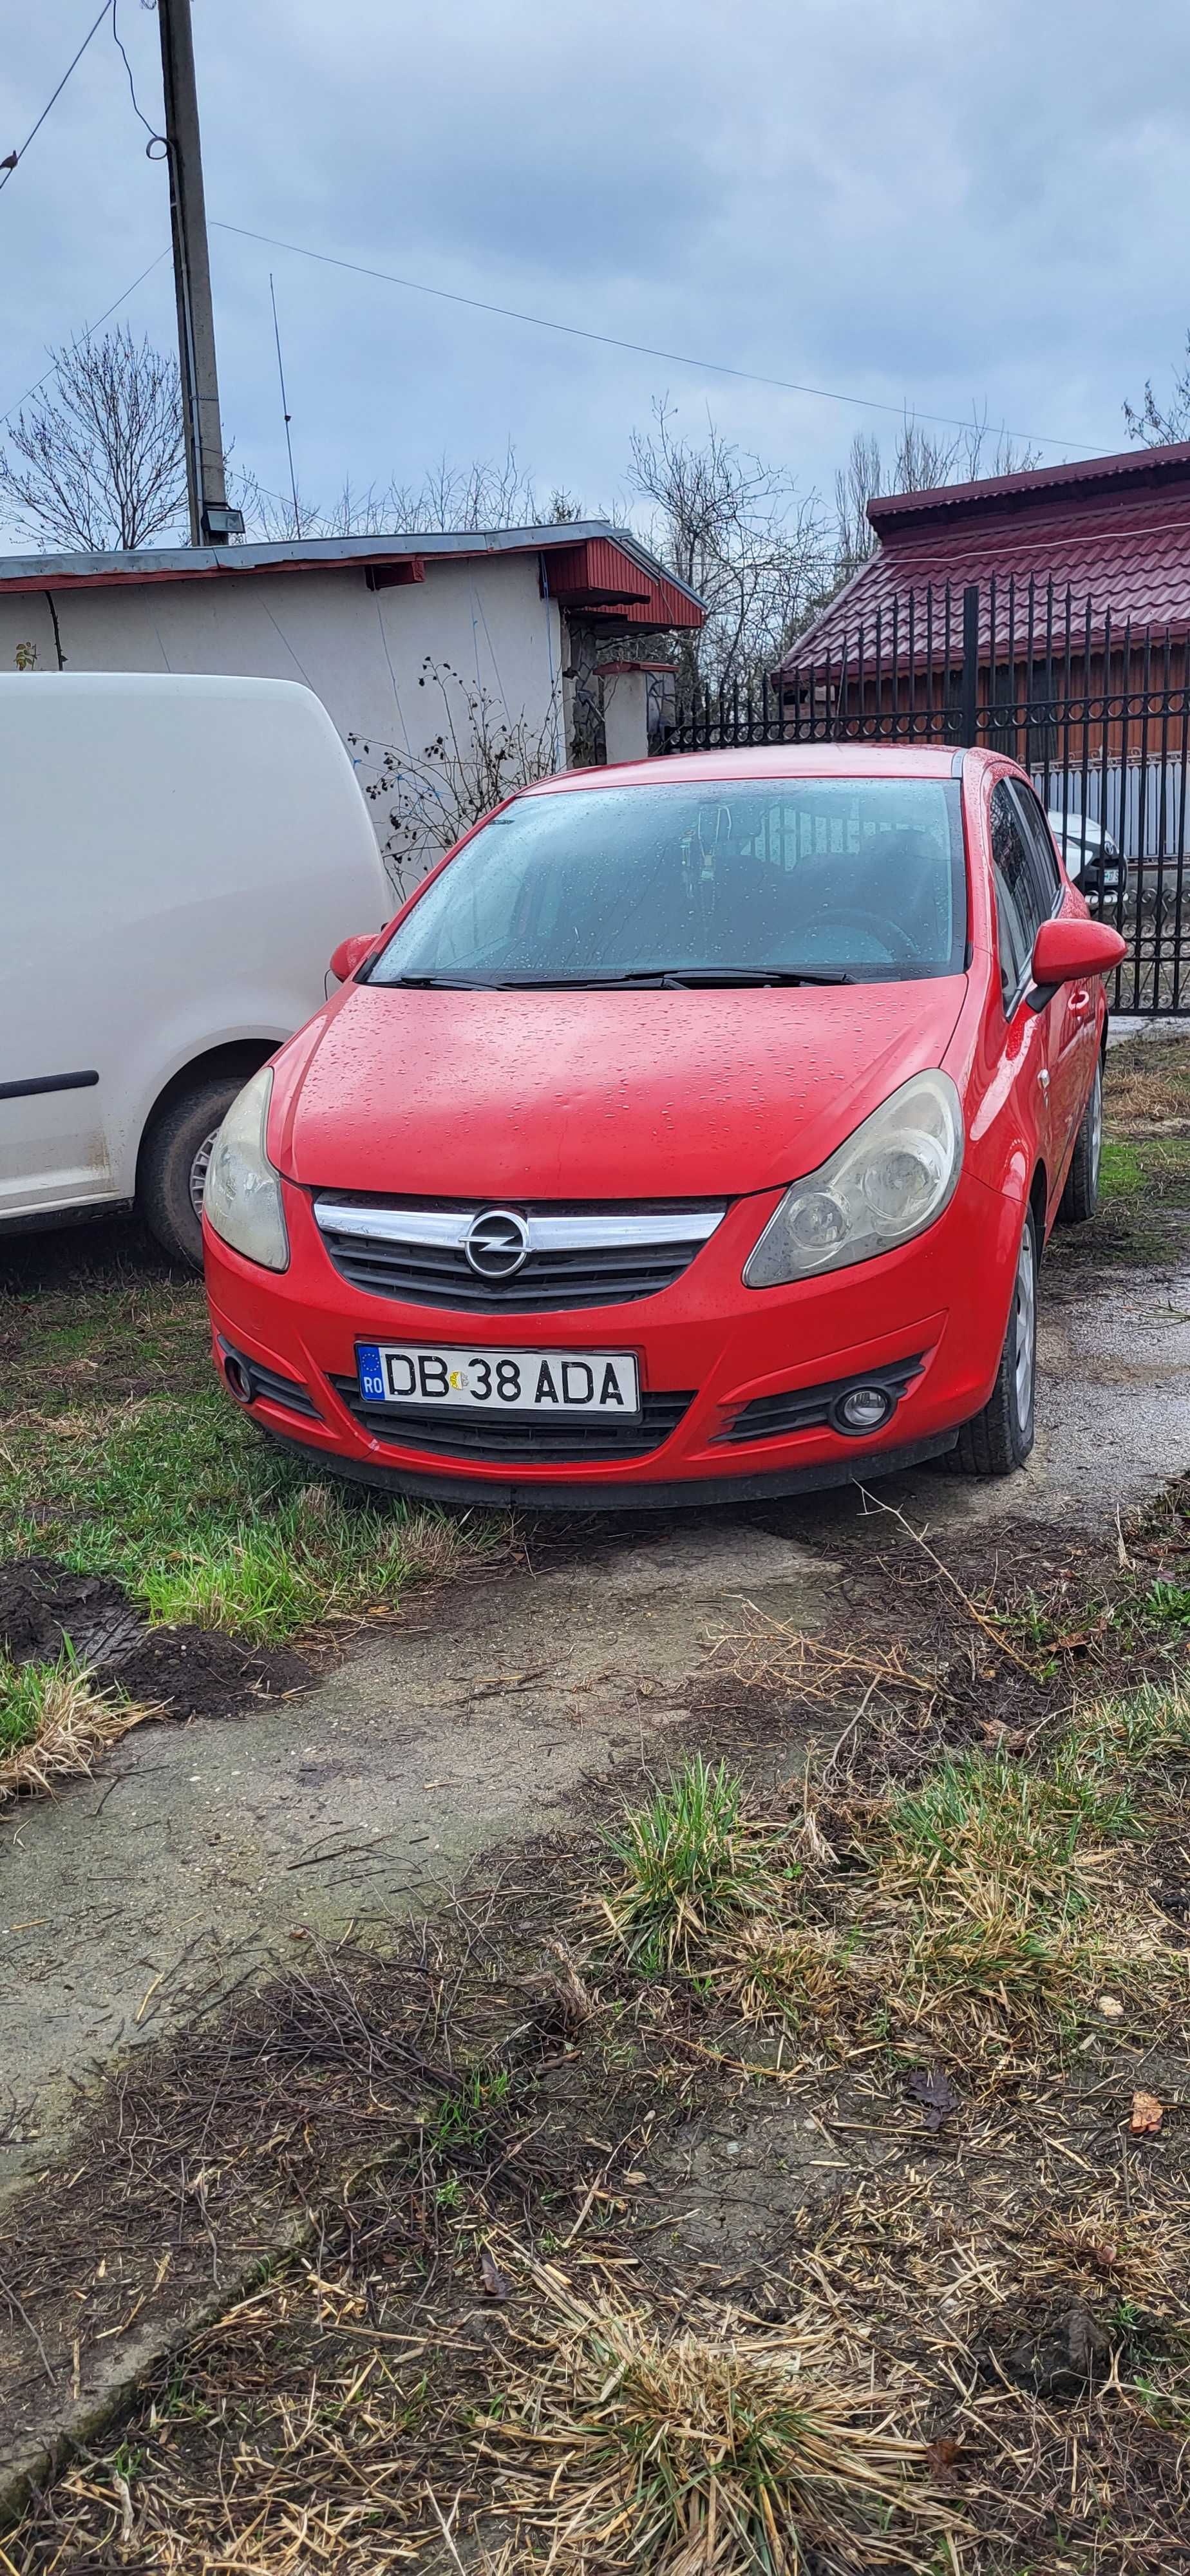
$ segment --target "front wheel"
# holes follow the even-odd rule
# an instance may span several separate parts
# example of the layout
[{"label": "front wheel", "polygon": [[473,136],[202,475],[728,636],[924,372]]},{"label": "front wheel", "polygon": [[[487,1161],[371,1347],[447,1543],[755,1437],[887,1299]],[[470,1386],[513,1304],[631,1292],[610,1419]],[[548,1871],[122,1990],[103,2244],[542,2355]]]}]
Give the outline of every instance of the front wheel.
[{"label": "front wheel", "polygon": [[158,1113],[142,1147],[137,1194],[138,1209],[150,1231],[170,1257],[191,1268],[202,1269],[202,1199],[207,1167],[217,1131],[246,1077],[233,1075],[207,1079],[180,1095]]},{"label": "front wheel", "polygon": [[985,1478],[1004,1476],[1023,1465],[1034,1443],[1037,1315],[1037,1242],[1032,1211],[1025,1216],[1008,1325],[992,1396],[981,1413],[962,1427],[954,1456],[956,1466],[965,1474]]},{"label": "front wheel", "polygon": [[1085,1222],[1094,1216],[1098,1207],[1102,1140],[1102,1058],[1097,1058],[1093,1085],[1078,1133],[1073,1155],[1057,1213],[1057,1221],[1066,1225]]}]

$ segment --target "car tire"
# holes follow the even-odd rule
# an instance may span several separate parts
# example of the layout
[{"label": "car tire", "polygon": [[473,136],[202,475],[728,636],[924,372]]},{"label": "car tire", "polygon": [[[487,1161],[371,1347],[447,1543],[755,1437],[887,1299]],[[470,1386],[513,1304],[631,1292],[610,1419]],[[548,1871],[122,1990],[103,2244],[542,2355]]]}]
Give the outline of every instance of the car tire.
[{"label": "car tire", "polygon": [[1064,1224],[1084,1223],[1094,1216],[1098,1207],[1102,1137],[1102,1059],[1098,1057],[1093,1085],[1079,1130],[1063,1193],[1057,1211],[1057,1221]]},{"label": "car tire", "polygon": [[1023,1465],[1033,1448],[1035,1421],[1037,1297],[1038,1254],[1035,1224],[1031,1210],[1025,1218],[1006,1334],[992,1396],[982,1412],[963,1425],[952,1461],[960,1473],[981,1478],[1003,1477]]},{"label": "car tire", "polygon": [[155,1117],[142,1146],[137,1191],[137,1209],[154,1237],[171,1259],[196,1270],[202,1268],[201,1192],[207,1164],[216,1133],[246,1077],[239,1074],[208,1079],[172,1099]]}]

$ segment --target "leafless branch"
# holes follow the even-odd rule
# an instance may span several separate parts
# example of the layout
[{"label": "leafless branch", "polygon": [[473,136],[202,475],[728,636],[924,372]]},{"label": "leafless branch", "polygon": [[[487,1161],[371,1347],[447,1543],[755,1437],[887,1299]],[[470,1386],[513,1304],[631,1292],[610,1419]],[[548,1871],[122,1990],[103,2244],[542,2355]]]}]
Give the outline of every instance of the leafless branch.
[{"label": "leafless branch", "polygon": [[630,484],[652,510],[647,536],[658,556],[705,600],[709,616],[700,633],[683,638],[679,647],[680,679],[714,687],[745,686],[776,660],[791,640],[822,581],[825,564],[823,524],[816,499],[799,497],[793,476],[734,446],[711,422],[701,444],[678,435],[673,408],[664,400],[654,406],[654,429],[632,434]]},{"label": "leafless branch", "polygon": [[177,362],[121,329],[57,351],[51,383],[18,416],[0,453],[0,500],[20,531],[33,537],[39,547],[61,546],[98,552],[142,546],[179,524],[186,497],[181,396]]},{"label": "leafless branch", "polygon": [[372,744],[353,734],[348,740],[358,756],[365,792],[374,803],[388,806],[382,853],[399,892],[404,890],[404,873],[447,851],[481,817],[515,790],[551,773],[556,765],[556,706],[550,705],[538,726],[523,709],[516,713],[479,683],[468,683],[449,662],[436,663],[426,656],[419,685],[429,692],[438,730],[415,752]]}]

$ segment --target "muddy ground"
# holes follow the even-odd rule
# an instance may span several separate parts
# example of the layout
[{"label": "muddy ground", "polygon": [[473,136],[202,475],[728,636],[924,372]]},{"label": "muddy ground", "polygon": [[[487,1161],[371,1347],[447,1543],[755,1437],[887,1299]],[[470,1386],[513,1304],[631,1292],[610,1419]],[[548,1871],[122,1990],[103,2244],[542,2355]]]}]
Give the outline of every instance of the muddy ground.
[{"label": "muddy ground", "polygon": [[[763,1507],[525,1527],[512,1560],[437,1597],[416,1596],[398,1628],[383,1625],[304,1689],[307,1665],[291,1651],[250,1653],[220,1635],[145,1630],[121,1608],[117,1587],[76,1581],[59,1608],[104,1672],[190,1721],[138,1728],[91,1781],[0,1816],[5,1973],[0,1990],[0,2078],[11,2107],[0,2149],[0,2189],[38,2162],[83,2085],[128,2044],[154,2039],[308,1931],[333,1940],[427,1905],[474,1858],[550,1822],[577,1790],[633,1757],[657,1759],[703,1671],[709,1643],[756,1601],[773,1616],[846,1635],[849,1613],[836,1562],[841,1540],[879,1550],[882,1528],[853,1492]],[[985,1553],[1009,1520],[1093,1532],[1141,1501],[1190,1455],[1190,1247],[1171,1219],[1158,1257],[1138,1267],[1127,1244],[1089,1253],[1060,1239],[1043,1275],[1038,1443],[1023,1474],[989,1486],[920,1471],[872,1490],[938,1535],[977,1533]],[[12,1620],[54,1622],[26,1570]]]},{"label": "muddy ground", "polygon": [[[1190,1230],[1182,1208],[1151,1194],[1080,1242],[1059,1242],[1043,1276],[1040,1439],[1026,1472],[993,1488],[920,1472],[873,1491],[686,1517],[524,1527],[500,1569],[412,1599],[401,1623],[361,1637],[338,1663],[247,1664],[213,1716],[175,1687],[172,1719],[137,1729],[96,1776],[0,1822],[0,2160],[6,2247],[0,2259],[0,2484],[33,2468],[53,2432],[91,2433],[95,2471],[73,2470],[3,2545],[20,2576],[132,2567],[369,2575],[436,2547],[427,2496],[459,2470],[458,2407],[520,2312],[517,2263],[563,2258],[607,2284],[640,2277],[661,2302],[728,2293],[759,2317],[847,2294],[868,2263],[872,2328],[894,2359],[945,2347],[955,2391],[1035,2480],[1038,2546],[985,2529],[973,2567],[1180,2568],[1169,2450],[1153,2435],[1153,2527],[1143,2525],[1146,2431],[1115,2491],[1080,2417],[1073,2462],[1062,2404],[1116,2364],[1106,2310],[1157,2316],[1157,2290],[1128,2285],[1120,2210],[1160,2229],[1184,2166],[1187,2066],[1140,2014],[1089,2029],[1078,2081],[1043,2072],[994,2100],[958,2082],[943,2114],[884,2064],[749,2066],[738,2044],[681,1995],[653,2022],[628,1984],[576,2007],[567,1960],[584,1957],[608,1820],[691,1745],[731,1757],[758,1793],[796,1803],[804,1773],[844,1738],[853,1772],[870,1734],[884,1778],[911,1778],[950,1744],[1032,1740],[1078,1693],[1169,1670],[1170,1637],[1112,1625],[1115,1596],[1153,1574],[1185,1580],[1185,1516],[1126,1541],[1129,1518],[1190,1460]],[[341,2391],[364,2348],[433,2363],[397,2462],[389,2409],[380,2508],[368,2509],[327,2432],[281,2438],[273,2400],[301,2413],[315,2376]],[[178,1641],[152,1643],[108,1594],[90,1599],[114,1669],[138,1654],[178,1682]],[[1153,1850],[1151,1880],[1175,1940],[1190,1908],[1190,1860],[1177,1837]],[[812,1641],[801,1677],[765,1682],[754,1639],[791,1631]],[[1128,2104],[1146,2086],[1172,2107],[1160,2142],[1129,2138]],[[41,1570],[8,1611],[53,1623],[53,1576]],[[96,2428],[144,2376],[148,2394],[105,2447]],[[1042,2258],[1074,2209],[1083,2253]],[[286,2245],[304,2248],[258,2291],[253,2269]],[[916,2278],[952,2305],[923,2328]],[[927,2429],[950,2440],[941,2395]],[[200,2536],[226,2517],[220,2556]],[[1065,2478],[1070,2539],[1053,2500]]]},{"label": "muddy ground", "polygon": [[[1181,1670],[1181,1640],[1128,1622],[1138,1593],[1190,1566],[1190,1514],[1177,1496],[1151,1530],[1118,1538],[1007,1514],[998,1526],[993,1592],[983,1531],[954,1529],[939,1563],[895,1518],[835,1525],[833,1555],[790,1566],[787,1540],[734,1560],[724,1641],[656,1712],[644,1684],[673,1674],[665,1597],[629,1574],[619,1611],[638,1658],[635,1708],[567,1789],[547,1834],[498,1831],[426,1919],[303,1933],[263,1992],[252,1979],[119,2068],[32,2190],[10,2200],[3,2277],[12,2315],[0,2362],[8,2462],[28,2461],[48,2420],[75,2425],[85,2450],[3,2543],[19,2576],[141,2567],[290,2576],[324,2565],[358,2576],[397,2564],[455,2565],[433,2516],[454,2514],[466,2566],[497,2565],[507,2529],[493,2463],[473,2427],[541,2329],[540,2294],[638,2301],[666,2320],[736,2317],[735,2332],[819,2324],[846,2353],[921,2391],[915,2423],[935,2448],[942,2508],[967,2518],[960,2567],[981,2571],[1185,2569],[1190,2563],[1176,2396],[1164,2395],[1185,2269],[1190,2090],[1186,2045],[1137,1998],[1110,2024],[1090,2012],[1063,2066],[1027,2052],[1002,2067],[959,2049],[767,2043],[680,1979],[645,1986],[598,1951],[598,1903],[619,1803],[692,1743],[731,1759],[771,1813],[801,1814],[811,1771],[832,1856],[823,1887],[846,1890],[855,1865],[845,1797],[922,1779],[949,1746],[1037,1746],[1075,1699]],[[1187,1944],[1190,1854],[1182,1845],[1138,1856],[1175,1946]],[[1099,2394],[1141,2367],[1158,2390],[1148,2414]],[[1160,2135],[1129,2135],[1138,2090],[1163,2103]],[[545,1574],[546,1601],[573,1620],[564,1577]],[[572,1758],[574,1718],[558,1710],[555,1743]],[[904,2564],[944,2567],[925,2542]],[[811,2565],[867,2568],[864,2551]],[[811,1641],[789,1667],[790,1624]]]}]

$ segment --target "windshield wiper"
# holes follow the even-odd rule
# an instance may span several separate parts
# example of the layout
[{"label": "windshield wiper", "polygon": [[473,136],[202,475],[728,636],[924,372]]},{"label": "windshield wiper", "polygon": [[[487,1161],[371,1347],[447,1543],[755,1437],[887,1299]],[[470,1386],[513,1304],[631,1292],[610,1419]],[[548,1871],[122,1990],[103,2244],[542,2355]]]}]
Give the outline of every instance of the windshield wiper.
[{"label": "windshield wiper", "polygon": [[691,987],[748,987],[814,985],[833,986],[851,983],[852,977],[844,971],[773,967],[723,966],[630,969],[612,973],[577,976],[552,975],[498,978],[498,989],[599,989],[639,988],[676,989]]},{"label": "windshield wiper", "polygon": [[453,976],[414,973],[385,979],[386,985],[419,989],[482,990],[574,990],[718,988],[813,985],[834,986],[849,984],[853,979],[846,971],[797,968],[731,966],[638,968],[593,975]]},{"label": "windshield wiper", "polygon": [[770,967],[720,966],[665,969],[658,978],[664,987],[809,985],[834,986],[850,983],[853,978],[843,970]]}]

